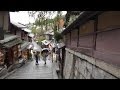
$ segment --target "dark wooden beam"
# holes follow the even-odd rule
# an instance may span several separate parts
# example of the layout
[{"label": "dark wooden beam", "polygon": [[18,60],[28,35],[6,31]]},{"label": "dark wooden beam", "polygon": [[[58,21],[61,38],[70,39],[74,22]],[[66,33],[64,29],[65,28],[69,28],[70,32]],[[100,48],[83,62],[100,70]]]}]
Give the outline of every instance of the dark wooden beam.
[{"label": "dark wooden beam", "polygon": [[71,29],[75,28],[83,24],[89,20],[95,17],[95,16],[100,14],[104,12],[102,11],[84,11],[76,20],[65,29],[62,33],[63,34],[68,33],[68,30]]}]

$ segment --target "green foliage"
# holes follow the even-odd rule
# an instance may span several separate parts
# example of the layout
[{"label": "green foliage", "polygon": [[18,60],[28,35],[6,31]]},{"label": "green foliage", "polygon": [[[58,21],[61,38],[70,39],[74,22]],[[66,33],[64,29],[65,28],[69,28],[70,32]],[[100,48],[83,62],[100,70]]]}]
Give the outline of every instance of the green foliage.
[{"label": "green foliage", "polygon": [[[56,22],[57,23],[59,24],[59,20],[62,19],[66,18],[64,17],[66,16],[62,16],[62,12],[61,11],[57,11],[57,16],[52,19],[50,17],[54,15],[55,13],[55,11],[29,11],[29,15],[33,17],[35,17],[35,14],[38,13],[37,15],[37,19],[36,17],[34,24],[32,24],[40,27],[42,28],[37,30],[34,26],[32,29],[32,32],[36,34],[36,33],[39,35],[37,35],[39,39],[38,41],[42,41],[44,38],[43,36],[42,38],[40,37],[39,36],[44,33],[43,27],[45,26],[46,31],[47,30],[49,25],[52,29],[53,27],[54,33],[54,37],[57,42],[61,39],[63,38],[61,34],[58,32],[59,28],[59,25],[56,26]],[[48,17],[47,18],[44,16],[48,15]]]},{"label": "green foliage", "polygon": [[36,28],[34,27],[31,28],[32,32],[32,33],[36,34],[37,32]]},{"label": "green foliage", "polygon": [[48,19],[44,20],[46,19],[42,20],[36,19],[35,23],[34,24],[38,26],[42,26],[41,25],[45,26],[47,23],[47,25],[54,22],[54,19]]},{"label": "green foliage", "polygon": [[62,35],[60,35],[62,34],[56,31],[54,33],[54,37],[57,42],[59,42],[59,40],[63,39]]},{"label": "green foliage", "polygon": [[44,38],[46,37],[42,36],[38,38],[38,42],[40,43],[42,41],[46,39]]}]

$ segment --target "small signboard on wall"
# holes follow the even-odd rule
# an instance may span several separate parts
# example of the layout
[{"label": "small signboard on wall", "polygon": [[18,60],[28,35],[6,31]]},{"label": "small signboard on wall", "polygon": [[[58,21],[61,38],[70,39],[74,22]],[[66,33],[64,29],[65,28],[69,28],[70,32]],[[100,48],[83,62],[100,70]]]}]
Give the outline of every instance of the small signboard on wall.
[{"label": "small signboard on wall", "polygon": [[4,38],[4,32],[3,28],[0,27],[0,40],[3,40]]}]

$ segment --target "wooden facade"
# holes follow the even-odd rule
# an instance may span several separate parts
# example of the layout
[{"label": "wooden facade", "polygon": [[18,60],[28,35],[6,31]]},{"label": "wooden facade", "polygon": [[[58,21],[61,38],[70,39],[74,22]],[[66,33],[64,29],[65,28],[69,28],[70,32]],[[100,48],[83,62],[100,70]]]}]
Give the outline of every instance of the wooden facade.
[{"label": "wooden facade", "polygon": [[4,32],[7,32],[9,27],[9,12],[7,11],[0,11],[0,40],[3,40],[4,38]]},{"label": "wooden facade", "polygon": [[[19,50],[23,47],[21,47],[22,39],[24,42],[24,40],[28,41],[28,32],[27,32],[23,30],[22,29],[18,24],[10,22],[9,12],[6,12],[2,11],[4,12],[0,12],[0,29],[1,31],[0,30],[1,35],[0,36],[2,36],[1,39],[3,40],[0,40],[0,53],[1,51],[0,56],[0,64],[6,64],[7,66],[8,67],[12,65],[17,64],[19,60],[19,56],[24,55],[26,59],[27,57],[28,59],[28,51],[29,53],[28,49],[24,49],[26,50],[22,52]],[[3,34],[2,32],[3,30],[4,32]]]},{"label": "wooden facade", "polygon": [[[5,37],[6,39],[5,34],[6,32],[10,32],[9,26],[10,26],[9,22],[10,24],[10,19],[9,12],[7,11],[0,11],[0,62],[1,64],[5,64],[9,62],[5,62],[7,61],[6,58],[6,46],[5,48],[2,42],[5,41]],[[9,40],[8,39],[8,41],[9,41]]]},{"label": "wooden facade", "polygon": [[[26,42],[32,42],[31,37],[28,36],[28,32],[25,31],[21,28],[11,23],[11,33],[16,35],[20,37],[23,43],[19,45],[21,46],[19,46],[20,48],[18,50],[19,56],[17,57],[23,56],[21,57],[25,59],[23,60],[28,60],[29,54],[29,49],[27,49],[28,45],[27,46]],[[25,47],[25,45],[26,45],[26,46]]]},{"label": "wooden facade", "polygon": [[4,65],[5,55],[5,50],[4,49],[0,49],[0,66],[3,65]]},{"label": "wooden facade", "polygon": [[[22,51],[22,57],[24,60],[28,60],[29,59],[29,55],[30,49],[28,49],[28,46],[31,44],[26,44],[26,46]],[[27,32],[23,30],[21,36],[23,37],[21,38],[23,41],[30,42],[31,42],[31,38],[28,36],[28,32]],[[24,44],[24,43],[23,42],[23,44]]]},{"label": "wooden facade", "polygon": [[28,32],[22,31],[21,38],[22,36],[22,40],[28,41]]},{"label": "wooden facade", "polygon": [[29,57],[29,50],[28,49],[23,51],[22,52],[22,57],[24,60],[28,60],[29,59],[28,55]]},{"label": "wooden facade", "polygon": [[[11,40],[8,41],[8,42],[1,44],[4,46],[6,53],[5,58],[5,62],[8,67],[11,65],[16,64],[18,61],[18,56],[19,52],[18,47],[21,43],[21,39],[16,36],[15,37],[15,38]],[[10,38],[10,36],[13,37],[13,35],[11,35],[8,37],[5,38]]]},{"label": "wooden facade", "polygon": [[28,41],[31,42],[32,42],[32,37],[28,36]]},{"label": "wooden facade", "polygon": [[63,72],[65,60],[65,46],[59,49],[58,58],[59,64],[58,62],[59,65],[59,70],[60,68],[59,72],[60,71],[59,73],[62,79],[63,77]]},{"label": "wooden facade", "polygon": [[[88,19],[86,19],[86,21],[82,23],[82,21],[78,21],[82,24],[80,25],[79,25],[74,28],[71,27],[65,35],[64,33],[65,38],[64,41],[66,45],[66,47],[78,52],[82,53],[87,55],[104,61],[111,64],[118,66],[120,66],[120,49],[119,45],[120,37],[120,11],[107,11],[103,12],[101,14],[95,15]],[[84,16],[83,19],[85,18]]]},{"label": "wooden facade", "polygon": [[15,46],[14,46],[10,48],[7,49],[6,53],[7,65],[8,67],[13,64],[15,64],[18,60],[18,45],[17,45]]}]

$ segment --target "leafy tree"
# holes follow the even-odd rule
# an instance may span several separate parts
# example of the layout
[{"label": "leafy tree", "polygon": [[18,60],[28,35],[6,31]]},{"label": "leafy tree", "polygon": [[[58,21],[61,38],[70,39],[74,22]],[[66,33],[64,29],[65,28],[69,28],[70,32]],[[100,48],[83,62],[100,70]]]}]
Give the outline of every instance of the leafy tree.
[{"label": "leafy tree", "polygon": [[[34,32],[36,36],[37,34],[39,39],[39,36],[42,40],[41,36],[47,29],[48,31],[48,26],[52,28],[54,31],[54,39],[55,37],[56,41],[60,41],[58,40],[62,38],[62,37],[58,31],[59,31],[59,20],[62,18],[64,18],[64,15],[63,17],[61,11],[56,11],[58,12],[54,11],[29,11],[28,14],[29,12],[29,16],[34,17],[35,21],[32,25],[32,29],[31,27],[33,34]],[[54,18],[51,17],[56,13],[57,13],[57,16]],[[38,30],[37,27],[40,27]],[[38,16],[35,16],[36,15]]]}]

